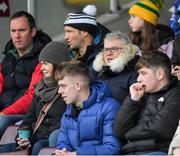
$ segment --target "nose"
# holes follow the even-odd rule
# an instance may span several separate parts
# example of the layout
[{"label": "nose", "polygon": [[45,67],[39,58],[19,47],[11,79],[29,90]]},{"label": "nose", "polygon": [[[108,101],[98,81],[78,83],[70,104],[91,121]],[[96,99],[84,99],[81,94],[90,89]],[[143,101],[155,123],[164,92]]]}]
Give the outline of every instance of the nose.
[{"label": "nose", "polygon": [[128,21],[128,24],[130,24],[130,18]]},{"label": "nose", "polygon": [[67,33],[65,33],[65,40],[68,40],[69,37]]},{"label": "nose", "polygon": [[15,38],[19,38],[20,36],[20,34],[17,30],[15,33]]},{"label": "nose", "polygon": [[132,21],[132,17],[130,17],[128,21],[128,23],[129,25]]},{"label": "nose", "polygon": [[61,87],[59,87],[58,92],[58,94],[62,94],[62,90]]},{"label": "nose", "polygon": [[43,71],[44,69],[44,67],[43,62],[40,62],[41,64],[40,70]]},{"label": "nose", "polygon": [[138,75],[137,79],[137,83],[138,81],[139,83],[143,81],[142,80],[140,76],[141,75]]}]

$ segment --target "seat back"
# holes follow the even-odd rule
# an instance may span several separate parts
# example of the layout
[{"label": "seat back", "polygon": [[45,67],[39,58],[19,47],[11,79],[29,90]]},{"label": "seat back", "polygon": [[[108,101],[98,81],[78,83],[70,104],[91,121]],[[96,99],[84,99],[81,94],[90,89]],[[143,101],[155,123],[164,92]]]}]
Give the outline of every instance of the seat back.
[{"label": "seat back", "polygon": [[0,141],[0,145],[5,144],[11,143],[15,143],[16,142],[15,139],[17,134],[17,130],[19,126],[15,125],[14,125],[7,127],[7,128],[3,134]]}]

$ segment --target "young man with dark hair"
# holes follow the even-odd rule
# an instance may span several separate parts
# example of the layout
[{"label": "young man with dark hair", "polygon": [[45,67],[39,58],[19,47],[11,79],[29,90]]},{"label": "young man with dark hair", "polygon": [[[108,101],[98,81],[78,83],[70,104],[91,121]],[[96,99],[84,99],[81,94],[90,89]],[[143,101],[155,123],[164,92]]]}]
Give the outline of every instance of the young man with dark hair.
[{"label": "young man with dark hair", "polygon": [[57,155],[64,155],[68,154],[75,155],[85,155],[118,154],[120,150],[120,144],[117,138],[114,134],[113,130],[114,120],[117,113],[120,107],[118,102],[110,97],[110,93],[109,90],[104,83],[100,82],[95,82],[90,85],[90,81],[88,71],[84,64],[80,62],[72,62],[62,65],[64,66],[56,70],[55,76],[58,81],[59,89],[59,93],[67,105],[67,109],[62,118],[61,122],[61,126],[57,143],[57,149],[54,153]]},{"label": "young man with dark hair", "polygon": [[139,74],[137,80],[138,82],[131,85],[130,88],[130,94],[125,100],[117,116],[115,124],[115,129],[117,136],[126,141],[125,145],[122,148],[122,154],[130,154],[159,155],[167,155],[168,148],[171,140],[176,129],[180,115],[180,107],[179,103],[180,99],[180,89],[178,85],[177,79],[171,75],[171,64],[170,60],[167,55],[161,52],[157,51],[152,51],[146,53],[141,57],[137,63],[136,68]]}]

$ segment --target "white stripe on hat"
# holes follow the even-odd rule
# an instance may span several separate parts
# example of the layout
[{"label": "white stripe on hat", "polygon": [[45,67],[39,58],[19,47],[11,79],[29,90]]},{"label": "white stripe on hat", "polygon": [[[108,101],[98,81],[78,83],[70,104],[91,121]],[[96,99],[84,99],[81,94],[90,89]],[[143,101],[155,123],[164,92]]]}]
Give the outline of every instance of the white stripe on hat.
[{"label": "white stripe on hat", "polygon": [[69,13],[67,18],[66,19],[64,23],[64,25],[69,24],[77,24],[80,23],[78,24],[83,23],[94,25],[96,26],[97,25],[96,18],[96,17],[84,14],[81,14]]}]

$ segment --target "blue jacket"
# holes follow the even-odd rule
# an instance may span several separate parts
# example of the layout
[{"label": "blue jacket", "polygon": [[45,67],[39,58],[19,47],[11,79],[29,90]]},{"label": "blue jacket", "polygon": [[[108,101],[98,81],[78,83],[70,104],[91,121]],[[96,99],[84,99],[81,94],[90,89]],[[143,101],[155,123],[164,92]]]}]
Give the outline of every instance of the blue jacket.
[{"label": "blue jacket", "polygon": [[172,29],[173,29],[176,36],[180,35],[180,23],[179,25],[178,20],[180,17],[180,0],[174,0],[173,7],[174,8],[171,16],[169,24]]},{"label": "blue jacket", "polygon": [[61,126],[60,130],[57,145],[58,143],[57,149],[61,149],[65,147],[68,151],[76,151],[78,155],[87,155],[91,154],[96,155],[107,154],[105,155],[114,154],[119,154],[121,145],[114,133],[113,129],[114,121],[116,114],[120,108],[120,104],[116,101],[110,97],[110,93],[109,90],[105,84],[99,81],[93,83],[90,87],[91,91],[91,95],[87,100],[83,102],[83,108],[77,116],[74,110],[74,105],[68,105],[67,109],[62,118],[61,122]]}]

